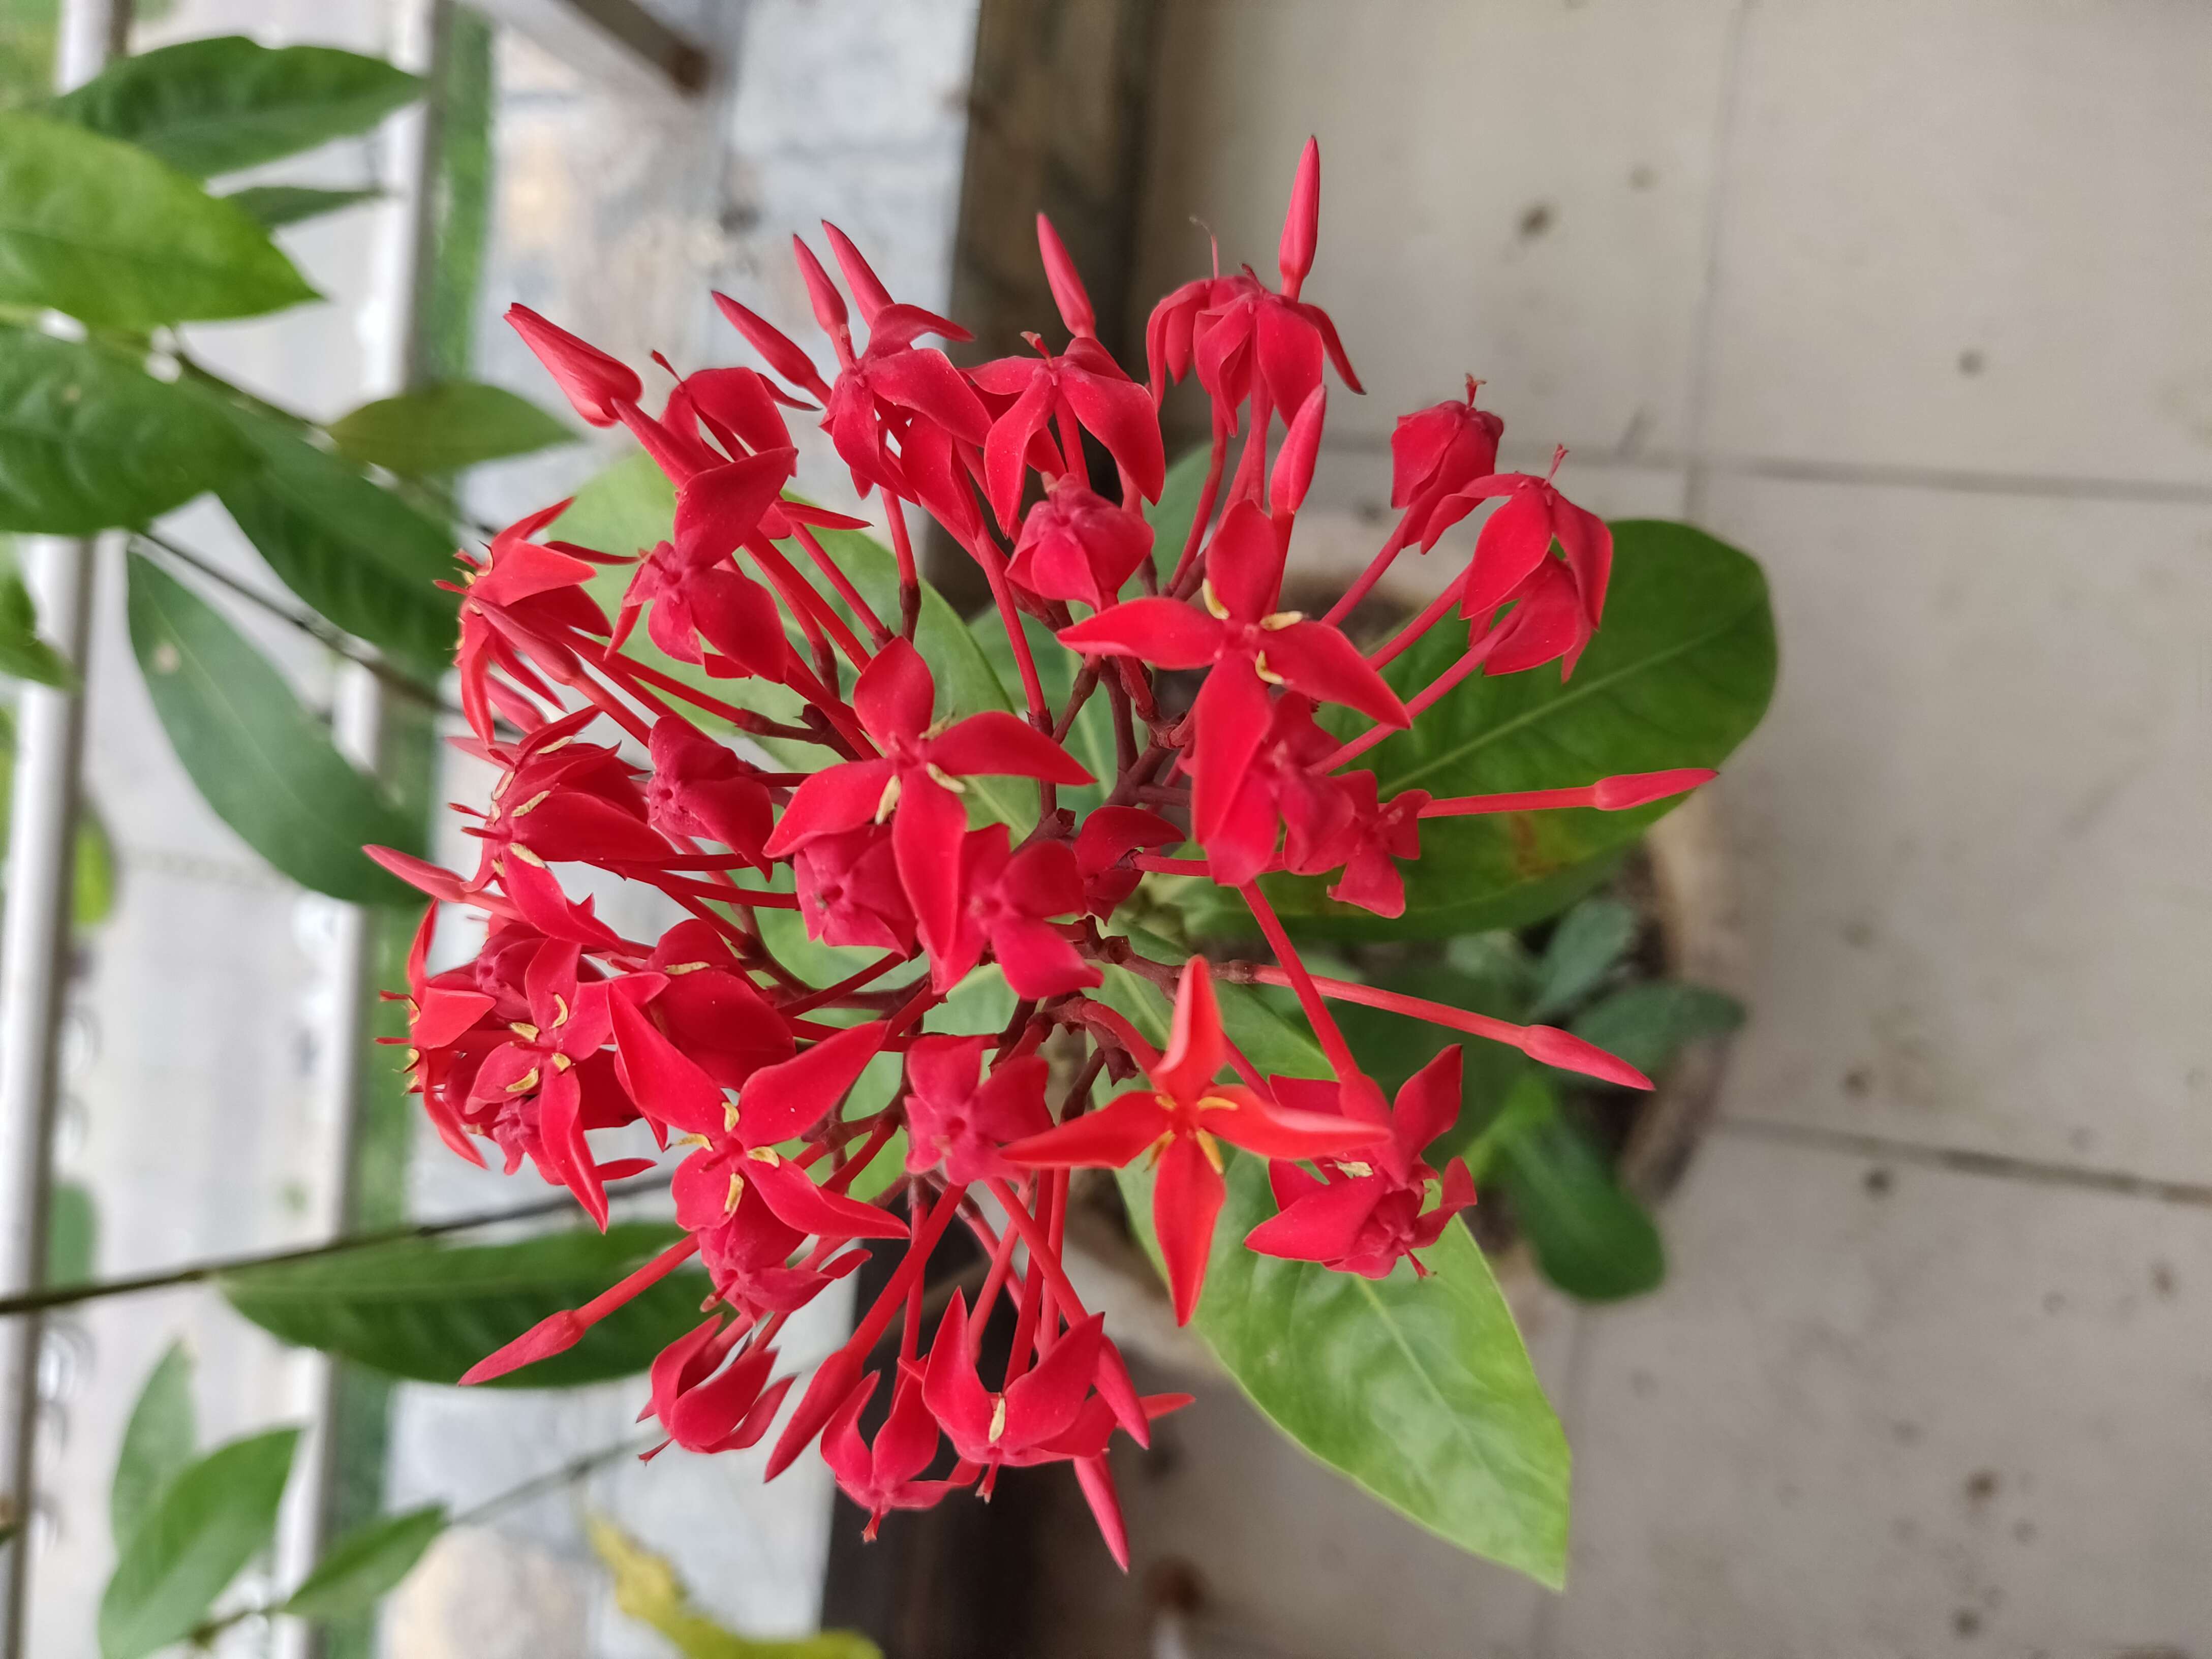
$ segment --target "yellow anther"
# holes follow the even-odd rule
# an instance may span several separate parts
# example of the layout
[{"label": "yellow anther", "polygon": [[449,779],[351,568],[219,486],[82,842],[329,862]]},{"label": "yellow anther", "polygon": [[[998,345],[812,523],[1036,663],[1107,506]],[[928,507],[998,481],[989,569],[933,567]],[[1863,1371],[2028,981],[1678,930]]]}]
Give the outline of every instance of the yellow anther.
[{"label": "yellow anther", "polygon": [[710,1148],[711,1143],[705,1135],[695,1133],[688,1133],[675,1137],[674,1145]]},{"label": "yellow anther", "polygon": [[1197,1103],[1198,1109],[1204,1111],[1232,1111],[1237,1109],[1239,1103],[1233,1098],[1216,1094],[1202,1097]]},{"label": "yellow anther", "polygon": [[926,772],[929,777],[941,787],[956,794],[964,794],[966,788],[965,783],[946,773],[934,763],[927,763],[925,766]]},{"label": "yellow anther", "polygon": [[1217,1174],[1223,1172],[1224,1167],[1223,1157],[1218,1141],[1210,1133],[1203,1130],[1194,1131],[1194,1135],[1202,1152]]},{"label": "yellow anther", "polygon": [[1370,1176],[1374,1172],[1371,1164],[1360,1161],[1343,1161],[1339,1164],[1339,1168],[1346,1173],[1358,1177]]},{"label": "yellow anther", "polygon": [[572,733],[562,737],[541,745],[534,752],[538,755],[550,754],[566,746],[575,740],[575,735]]},{"label": "yellow anther", "polygon": [[878,801],[874,815],[874,822],[879,824],[888,820],[898,802],[901,791],[901,780],[895,771],[887,780]]},{"label": "yellow anther", "polygon": [[501,775],[490,793],[490,799],[495,804],[499,802],[512,786],[514,780],[514,773],[509,772]]},{"label": "yellow anther", "polygon": [[659,970],[672,977],[679,976],[709,968],[712,964],[704,961],[697,961],[669,965]]},{"label": "yellow anther", "polygon": [[556,1029],[567,1024],[570,1017],[570,1009],[564,998],[556,993],[553,998],[556,1009],[556,1016],[552,1024],[553,1028]]},{"label": "yellow anther", "polygon": [[1200,596],[1207,611],[1218,620],[1228,620],[1231,614],[1220,599],[1209,577],[1201,581]]},{"label": "yellow anther", "polygon": [[507,815],[511,817],[518,817],[529,812],[546,799],[550,793],[550,790],[541,792],[515,808]]},{"label": "yellow anther", "polygon": [[547,867],[545,860],[528,848],[519,845],[511,845],[507,850],[527,864],[541,869]]},{"label": "yellow anther", "polygon": [[1255,653],[1254,658],[1254,667],[1256,673],[1262,681],[1271,684],[1281,685],[1288,684],[1283,678],[1273,671],[1267,662],[1264,653]]},{"label": "yellow anther", "polygon": [[569,1070],[573,1063],[569,1056],[563,1053],[556,1052],[551,1058],[551,1064],[556,1073],[562,1073]]},{"label": "yellow anther", "polygon": [[540,1036],[539,1027],[526,1022],[511,1022],[510,1030],[526,1042],[535,1042]]},{"label": "yellow anther", "polygon": [[994,1397],[994,1408],[988,1428],[988,1439],[990,1443],[996,1443],[1003,1434],[1006,1424],[1007,1410],[1005,1397],[1001,1395]]},{"label": "yellow anther", "polygon": [[512,1094],[520,1094],[536,1089],[539,1085],[540,1074],[538,1068],[533,1066],[522,1077],[507,1086],[506,1092]]},{"label": "yellow anther", "polygon": [[747,1158],[771,1168],[777,1167],[782,1160],[779,1153],[773,1147],[759,1147],[749,1149],[746,1153]]},{"label": "yellow anther", "polygon": [[737,1128],[739,1118],[738,1109],[735,1103],[726,1101],[724,1115],[726,1132],[734,1132]]},{"label": "yellow anther", "polygon": [[1273,631],[1283,629],[1305,620],[1304,613],[1294,609],[1269,614],[1261,619],[1260,625],[1263,629]]},{"label": "yellow anther", "polygon": [[730,1177],[726,1200],[726,1213],[732,1212],[738,1207],[744,1188],[744,1182],[741,1175],[732,1172]]}]

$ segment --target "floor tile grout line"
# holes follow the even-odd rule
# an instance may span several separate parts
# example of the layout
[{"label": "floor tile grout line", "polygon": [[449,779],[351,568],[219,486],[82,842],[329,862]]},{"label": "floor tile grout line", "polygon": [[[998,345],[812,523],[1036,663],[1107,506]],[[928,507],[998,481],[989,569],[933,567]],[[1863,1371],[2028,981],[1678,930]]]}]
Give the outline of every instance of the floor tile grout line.
[{"label": "floor tile grout line", "polygon": [[1753,1117],[1723,1115],[1712,1121],[1715,1133],[1798,1146],[1809,1150],[1912,1164],[2027,1184],[2071,1188],[2192,1207],[2212,1208],[2212,1184],[2155,1178],[2119,1170],[2094,1169],[1969,1148],[1928,1145],[1881,1135]]}]

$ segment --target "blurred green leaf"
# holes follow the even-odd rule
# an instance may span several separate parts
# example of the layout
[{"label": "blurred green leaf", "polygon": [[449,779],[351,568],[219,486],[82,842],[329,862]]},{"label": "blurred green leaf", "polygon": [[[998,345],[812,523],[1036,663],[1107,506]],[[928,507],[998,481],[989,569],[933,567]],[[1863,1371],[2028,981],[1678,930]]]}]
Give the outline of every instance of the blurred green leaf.
[{"label": "blurred green leaf", "polygon": [[140,1659],[185,1638],[201,1623],[216,1598],[241,1570],[274,1540],[279,1506],[297,1442],[298,1430],[283,1429],[232,1442],[181,1471],[168,1486],[122,1553],[102,1599],[97,1624],[101,1659]]},{"label": "blurred green leaf", "polygon": [[856,1632],[835,1631],[791,1639],[756,1639],[732,1633],[699,1611],[670,1561],[648,1550],[603,1516],[589,1515],[586,1521],[587,1538],[612,1578],[617,1606],[624,1614],[659,1632],[684,1659],[883,1659],[878,1645]]},{"label": "blurred green leaf", "polygon": [[19,575],[10,572],[0,575],[0,674],[64,689],[71,689],[77,684],[75,671],[38,633],[35,608],[28,590]]},{"label": "blurred green leaf", "polygon": [[302,1619],[325,1620],[343,1618],[364,1611],[403,1580],[448,1524],[445,1505],[435,1504],[394,1516],[375,1518],[334,1542],[279,1610]]},{"label": "blurred green leaf", "polygon": [[1211,459],[1210,447],[1203,445],[1187,450],[1168,468],[1160,500],[1146,507],[1145,517],[1154,531],[1153,562],[1163,587],[1172,574],[1195,519]]},{"label": "blurred green leaf", "polygon": [[325,618],[423,673],[434,677],[449,666],[458,636],[458,596],[434,585],[459,574],[448,530],[367,478],[348,460],[309,444],[299,433],[273,420],[240,410],[233,414],[234,425],[258,457],[258,465],[226,481],[218,492],[228,512],[281,580]]},{"label": "blurred green leaf", "polygon": [[[1102,686],[1086,700],[1066,738],[1066,749],[1099,781],[1089,786],[1060,786],[1056,798],[1060,805],[1083,816],[1104,803],[1119,770],[1111,700]],[[1056,720],[1071,694],[1081,663],[1041,621],[1024,614],[1021,620],[1048,710]],[[1002,687],[1008,689],[1010,700],[1022,682],[1012,645],[999,613],[994,609],[979,614],[970,623],[971,632]],[[1022,822],[1033,823],[1035,815],[1024,799]]]},{"label": "blurred green leaf", "polygon": [[386,192],[376,188],[335,190],[293,185],[258,185],[231,191],[221,198],[235,205],[266,229],[276,229],[370,201],[382,199]]},{"label": "blurred green leaf", "polygon": [[0,304],[52,307],[96,325],[138,330],[173,322],[258,315],[318,297],[262,227],[237,205],[210,197],[198,184],[143,150],[58,120],[0,112]]},{"label": "blurred green leaf", "polygon": [[[556,1311],[581,1306],[680,1237],[672,1225],[629,1222],[597,1231],[566,1231],[498,1245],[456,1247],[418,1240],[219,1276],[216,1285],[237,1312],[285,1342],[344,1356],[386,1374],[426,1382],[453,1384],[474,1364]],[[704,1272],[686,1268],[672,1273],[594,1326],[574,1347],[485,1385],[524,1388],[573,1387],[642,1372],[666,1344],[697,1326],[710,1287]]]},{"label": "blurred green leaf", "polygon": [[381,60],[325,46],[296,46],[271,50],[240,35],[189,40],[117,60],[96,77],[53,101],[50,115],[147,150],[180,172],[199,179],[239,170],[309,149],[334,138],[363,131],[420,94],[420,80]]},{"label": "blurred green leaf", "polygon": [[[249,465],[252,455],[197,388],[156,380],[132,359],[94,343],[62,340],[34,331],[0,326],[0,530],[83,536],[108,527],[135,527],[223,483]],[[0,281],[4,281],[6,232],[0,228]],[[4,130],[0,130],[0,173],[5,171]]]},{"label": "blurred green leaf", "polygon": [[52,1188],[48,1229],[46,1282],[50,1285],[77,1285],[91,1279],[97,1249],[98,1217],[95,1203],[88,1188],[76,1182],[58,1181]]},{"label": "blurred green leaf", "polygon": [[[1413,787],[1442,797],[1583,785],[1608,775],[1719,764],[1759,722],[1772,692],[1778,656],[1765,580],[1751,557],[1689,526],[1648,520],[1614,524],[1616,560],[1603,625],[1569,682],[1550,667],[1502,677],[1474,676],[1437,702],[1410,731],[1389,738],[1357,763],[1376,771],[1383,799]],[[1679,797],[1624,812],[1577,809],[1435,819],[1423,824],[1421,860],[1405,864],[1408,910],[1396,922],[1326,900],[1323,878],[1268,877],[1266,885],[1279,909],[1309,930],[1357,938],[1436,937],[1537,921],[1595,888],[1647,827],[1679,802]],[[1386,676],[1405,695],[1431,682],[1464,653],[1467,625],[1449,617],[1390,665]]]},{"label": "blurred green leaf", "polygon": [[197,1455],[197,1424],[192,1390],[192,1361],[181,1340],[171,1344],[148,1376],[125,1426],[110,1492],[111,1533],[118,1556],[123,1553],[168,1486]]},{"label": "blurred green leaf", "polygon": [[[1419,1279],[1407,1265],[1380,1281],[1260,1255],[1244,1248],[1244,1235],[1275,1212],[1262,1158],[1232,1154],[1206,1288],[1192,1323],[1260,1409],[1308,1451],[1446,1540],[1557,1587],[1565,1577],[1570,1457],[1563,1431],[1533,1372],[1523,1344],[1485,1260],[1464,1227],[1450,1226],[1425,1256],[1429,1276]],[[1311,1037],[1274,1016],[1246,987],[1218,986],[1224,1025],[1263,1073],[1326,1077],[1328,1069]],[[1115,967],[1097,994],[1119,1009],[1156,1043],[1164,1042],[1170,1003],[1149,981]],[[1151,1249],[1151,1176],[1139,1160],[1118,1173],[1133,1223]],[[1173,956],[1152,940],[1132,940],[1155,960]]]},{"label": "blurred green leaf", "polygon": [[1539,981],[1527,1020],[1546,1023],[1576,1006],[1601,982],[1635,941],[1641,923],[1635,908],[1611,897],[1598,896],[1586,899],[1565,914],[1552,933],[1539,966]]},{"label": "blurred green leaf", "polygon": [[517,395],[496,386],[453,380],[364,404],[330,425],[327,429],[340,453],[356,461],[410,477],[453,471],[483,462],[523,454],[575,441],[575,434],[557,419]]},{"label": "blurred green leaf", "polygon": [[1618,991],[1583,1012],[1571,1024],[1573,1032],[1624,1060],[1652,1078],[1660,1075],[1687,1042],[1734,1030],[1744,1022],[1743,1006],[1724,994],[1696,985],[1668,981],[1632,985]]},{"label": "blurred green leaf", "polygon": [[74,923],[80,927],[92,927],[106,921],[112,911],[116,897],[117,873],[112,842],[102,817],[89,802],[82,802],[72,864]]},{"label": "blurred green leaf", "polygon": [[1638,1295],[1656,1287],[1665,1275],[1664,1251],[1656,1224],[1640,1203],[1619,1184],[1601,1151],[1561,1115],[1553,1085],[1545,1075],[1531,1069],[1521,1080],[1505,1108],[1506,1116],[1520,1117],[1525,1098],[1535,1103],[1516,1132],[1500,1138],[1494,1166],[1511,1200],[1514,1214],[1546,1277],[1568,1293],[1586,1301],[1610,1301]]},{"label": "blurred green leaf", "polygon": [[129,559],[128,621],[131,643],[143,680],[173,749],[204,799],[219,817],[279,872],[313,890],[356,903],[412,904],[416,895],[366,858],[363,844],[384,844],[419,854],[424,832],[344,759],[282,675],[221,614],[142,556]]}]

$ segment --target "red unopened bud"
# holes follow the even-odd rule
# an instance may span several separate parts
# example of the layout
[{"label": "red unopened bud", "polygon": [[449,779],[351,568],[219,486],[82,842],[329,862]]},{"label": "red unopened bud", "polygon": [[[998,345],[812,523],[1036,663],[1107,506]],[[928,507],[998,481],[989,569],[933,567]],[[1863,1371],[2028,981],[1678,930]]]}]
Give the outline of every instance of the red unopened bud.
[{"label": "red unopened bud", "polygon": [[1036,217],[1037,234],[1042,258],[1054,299],[1063,320],[1073,336],[1091,338],[1096,335],[1095,311],[1074,263],[1048,218],[1041,211]]},{"label": "red unopened bud", "polygon": [[848,329],[848,315],[844,300],[816,256],[800,237],[794,235],[793,240],[796,260],[808,290],[811,307],[818,325],[827,332],[836,335]]},{"label": "red unopened bud", "polygon": [[1569,1032],[1543,1024],[1526,1028],[1520,1045],[1523,1052],[1540,1063],[1577,1073],[1625,1087],[1648,1090],[1654,1086],[1645,1074],[1607,1052]]},{"label": "red unopened bud", "polygon": [[580,1313],[570,1309],[554,1314],[470,1368],[459,1381],[465,1387],[486,1382],[570,1348],[579,1342],[590,1327]]},{"label": "red unopened bud", "polygon": [[772,1480],[790,1466],[817,1436],[859,1380],[862,1366],[858,1354],[848,1348],[838,1350],[822,1362],[769,1456],[763,1478]]},{"label": "red unopened bud", "polygon": [[1278,255],[1284,295],[1295,298],[1312,265],[1316,248],[1320,187],[1320,163],[1317,140],[1310,137],[1301,156],[1286,213]]},{"label": "red unopened bud", "polygon": [[642,393],[642,385],[636,374],[622,362],[518,303],[511,306],[505,316],[555,380],[582,419],[597,427],[611,426],[621,418],[620,404],[634,404]]},{"label": "red unopened bud", "polygon": [[1285,519],[1297,512],[1310,485],[1325,419],[1327,397],[1325,386],[1317,386],[1294,418],[1279,450],[1270,478],[1270,507],[1278,520]]},{"label": "red unopened bud", "polygon": [[878,314],[893,303],[891,296],[854,243],[835,225],[825,220],[821,222],[836,262],[865,322],[872,325]]},{"label": "red unopened bud", "polygon": [[1592,805],[1605,811],[1623,811],[1695,789],[1718,775],[1711,769],[1688,768],[1613,776],[1600,781],[1592,787]]},{"label": "red unopened bud", "polygon": [[713,297],[722,313],[778,374],[825,401],[830,393],[829,386],[805,351],[766,320],[727,295],[717,291]]}]

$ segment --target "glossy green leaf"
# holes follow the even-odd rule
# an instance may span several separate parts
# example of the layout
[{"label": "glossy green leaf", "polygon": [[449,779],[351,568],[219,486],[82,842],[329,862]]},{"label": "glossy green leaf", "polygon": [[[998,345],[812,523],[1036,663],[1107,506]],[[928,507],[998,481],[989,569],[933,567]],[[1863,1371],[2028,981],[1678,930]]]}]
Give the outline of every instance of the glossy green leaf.
[{"label": "glossy green leaf", "polygon": [[335,190],[293,185],[258,185],[231,191],[222,198],[234,204],[266,229],[276,229],[383,198],[386,192],[375,188]]},{"label": "glossy green leaf", "polygon": [[1700,986],[1669,981],[1629,985],[1583,1010],[1571,1024],[1574,1033],[1615,1054],[1650,1076],[1660,1076],[1686,1042],[1732,1031],[1742,1024],[1746,1013],[1741,1005],[1724,994]]},{"label": "glossy green leaf", "polygon": [[98,1245],[98,1213],[91,1191],[81,1182],[58,1180],[51,1193],[46,1282],[49,1286],[84,1283],[91,1279]]},{"label": "glossy green leaf", "polygon": [[1534,1104],[1523,1125],[1500,1140],[1493,1166],[1512,1202],[1513,1212],[1546,1277],[1568,1293],[1586,1301],[1610,1301],[1641,1294],[1656,1287],[1664,1277],[1665,1256],[1657,1229],[1644,1206],[1618,1182],[1603,1155],[1585,1133],[1561,1115],[1550,1079],[1533,1069],[1523,1076],[1505,1109],[1509,1116],[1527,1100]]},{"label": "glossy green leaf", "polygon": [[[1425,1257],[1431,1273],[1419,1279],[1406,1266],[1382,1282],[1261,1256],[1243,1248],[1243,1236],[1275,1211],[1262,1159],[1235,1155],[1195,1328],[1260,1409],[1307,1450],[1441,1537],[1557,1587],[1564,1579],[1568,1525],[1570,1455],[1563,1431],[1534,1374],[1523,1344],[1485,1260],[1464,1227],[1450,1226]],[[1278,1019],[1246,987],[1219,987],[1224,1025],[1262,1072],[1327,1076],[1327,1067],[1310,1036]],[[1115,968],[1100,992],[1157,1042],[1164,1039],[1170,1003],[1149,981]],[[1151,1179],[1140,1161],[1119,1173],[1130,1212],[1150,1249]]]},{"label": "glossy green leaf", "polygon": [[149,151],[182,173],[200,179],[252,167],[313,148],[334,138],[363,131],[420,94],[420,80],[381,60],[325,46],[296,46],[271,50],[240,35],[190,40],[117,60],[99,76],[52,103],[50,115]]},{"label": "glossy green leaf", "polygon": [[856,1632],[831,1631],[792,1639],[753,1638],[729,1631],[699,1610],[671,1562],[647,1548],[604,1516],[586,1516],[586,1537],[612,1579],[616,1604],[622,1613],[658,1632],[684,1659],[883,1659],[878,1645]]},{"label": "glossy green leaf", "polygon": [[262,227],[238,205],[209,196],[196,182],[137,148],[55,119],[0,112],[0,304],[53,307],[94,325],[137,330],[172,322],[258,315],[318,297]]},{"label": "glossy green leaf", "polygon": [[[284,1341],[344,1356],[392,1376],[452,1384],[471,1365],[557,1310],[578,1308],[673,1243],[681,1234],[660,1224],[631,1223],[611,1225],[605,1235],[585,1230],[556,1232],[504,1244],[463,1247],[412,1241],[289,1264],[225,1273],[216,1283],[236,1311]],[[665,1344],[697,1326],[709,1285],[703,1272],[684,1268],[671,1274],[593,1327],[575,1347],[484,1386],[550,1389],[595,1382],[641,1372]]]},{"label": "glossy green leaf", "polygon": [[[1720,764],[1760,720],[1773,690],[1778,655],[1765,578],[1750,557],[1686,525],[1634,520],[1614,525],[1616,562],[1603,625],[1571,680],[1562,684],[1553,667],[1497,678],[1474,676],[1437,702],[1410,731],[1387,739],[1362,761],[1377,773],[1383,798],[1417,787],[1440,797],[1582,785],[1612,774]],[[1408,912],[1396,922],[1327,901],[1322,879],[1268,878],[1268,892],[1280,910],[1313,929],[1349,937],[1436,937],[1538,921],[1596,887],[1627,848],[1677,799],[1622,812],[1584,809],[1451,818],[1424,823],[1420,860],[1405,865]],[[1408,696],[1454,663],[1465,647],[1466,625],[1449,617],[1391,665],[1387,678]]]},{"label": "glossy green leaf", "polygon": [[382,844],[420,853],[425,830],[393,807],[376,784],[347,763],[282,675],[220,613],[140,556],[129,562],[128,622],[132,647],[147,689],[174,752],[210,807],[270,864],[301,885],[352,902],[412,904],[416,896],[366,858],[364,844]]},{"label": "glossy green leaf", "polygon": [[196,388],[156,380],[128,357],[91,343],[66,341],[30,330],[0,327],[0,530],[81,536],[116,526],[136,527],[233,477],[250,464],[252,454]]},{"label": "glossy green leaf", "polygon": [[74,669],[39,635],[35,606],[21,578],[12,572],[0,574],[0,674],[64,689],[73,687],[77,682]]},{"label": "glossy green leaf", "polygon": [[280,1610],[299,1618],[324,1620],[343,1618],[366,1610],[403,1580],[449,1523],[445,1505],[434,1504],[395,1516],[371,1520],[333,1543]]},{"label": "glossy green leaf", "polygon": [[197,1455],[197,1428],[191,1355],[181,1341],[172,1342],[147,1378],[126,1425],[110,1491],[111,1533],[118,1553],[121,1554],[167,1487]]},{"label": "glossy green leaf", "polygon": [[330,425],[328,431],[342,454],[406,477],[453,471],[483,462],[523,454],[575,441],[575,434],[559,420],[505,388],[476,382],[451,381],[364,404]]},{"label": "glossy green leaf", "polygon": [[298,1430],[283,1429],[228,1443],[176,1475],[125,1548],[103,1596],[97,1622],[101,1659],[141,1659],[185,1638],[200,1623],[228,1584],[274,1539],[279,1506],[298,1439]]},{"label": "glossy green leaf", "polygon": [[1563,915],[1552,933],[1539,966],[1539,981],[1527,1020],[1547,1023],[1577,1005],[1598,986],[1634,942],[1641,922],[1636,908],[1614,898],[1597,896],[1583,901]]},{"label": "glossy green leaf", "polygon": [[446,529],[371,481],[344,459],[319,448],[273,420],[240,411],[234,417],[238,432],[251,445],[258,463],[226,483],[218,492],[226,509],[280,580],[324,617],[421,672],[434,676],[449,665],[458,635],[458,596],[435,585],[458,577],[454,540]]}]

